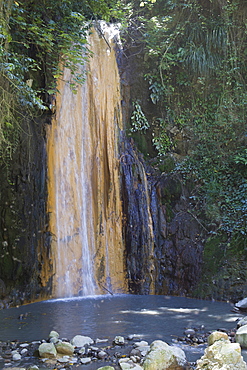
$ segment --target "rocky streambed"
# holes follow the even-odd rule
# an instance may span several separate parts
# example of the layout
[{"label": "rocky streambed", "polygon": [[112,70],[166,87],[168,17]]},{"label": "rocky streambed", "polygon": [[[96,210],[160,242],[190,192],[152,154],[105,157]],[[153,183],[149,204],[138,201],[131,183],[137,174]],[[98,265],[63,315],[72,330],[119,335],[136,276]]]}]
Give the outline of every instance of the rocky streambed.
[{"label": "rocky streambed", "polygon": [[[219,329],[215,332],[207,332],[203,326],[196,328],[187,328],[182,335],[173,339],[173,343],[170,345],[160,340],[156,340],[150,344],[139,337],[134,335],[130,335],[126,337],[120,336],[116,336],[110,341],[101,337],[94,340],[90,336],[76,335],[72,339],[64,338],[60,338],[60,334],[55,331],[51,331],[48,338],[41,340],[29,342],[10,341],[4,342],[0,342],[0,368],[5,370],[10,369],[36,370],[40,369],[54,369],[65,370],[69,369],[92,370],[157,370],[174,369],[178,370],[187,369],[206,369],[215,370],[224,366],[216,367],[211,366],[206,351],[211,351],[210,356],[219,357],[218,353],[226,349],[231,359],[224,358],[216,361],[232,361],[232,355],[235,361],[231,368],[229,364],[223,369],[232,370],[238,369],[243,370],[247,369],[246,363],[242,359],[240,347],[236,340],[236,335],[237,327],[231,330]],[[196,363],[187,362],[184,350],[188,346],[205,350],[204,356]],[[217,355],[213,353],[213,346],[216,346]],[[239,326],[246,324],[246,321],[241,321]]]}]

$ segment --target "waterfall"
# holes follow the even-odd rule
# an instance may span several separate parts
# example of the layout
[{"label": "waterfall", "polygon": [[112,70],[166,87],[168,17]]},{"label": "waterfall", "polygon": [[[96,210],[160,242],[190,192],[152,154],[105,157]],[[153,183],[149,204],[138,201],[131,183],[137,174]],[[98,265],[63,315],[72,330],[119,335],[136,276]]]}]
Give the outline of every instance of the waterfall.
[{"label": "waterfall", "polygon": [[56,98],[56,113],[47,134],[48,178],[48,197],[47,210],[49,214],[49,229],[52,236],[53,296],[58,297],[66,297],[80,295],[91,295],[109,292],[126,292],[124,249],[122,234],[122,207],[120,193],[118,140],[119,134],[122,129],[120,86],[119,76],[114,47],[114,42],[113,38],[116,33],[116,28],[104,26],[104,36],[99,35],[94,28],[89,37],[89,43],[92,55],[86,66],[80,66],[87,69],[86,83],[79,87],[75,95],[70,87],[71,74],[69,70],[65,68],[63,77],[58,83],[59,93]]}]

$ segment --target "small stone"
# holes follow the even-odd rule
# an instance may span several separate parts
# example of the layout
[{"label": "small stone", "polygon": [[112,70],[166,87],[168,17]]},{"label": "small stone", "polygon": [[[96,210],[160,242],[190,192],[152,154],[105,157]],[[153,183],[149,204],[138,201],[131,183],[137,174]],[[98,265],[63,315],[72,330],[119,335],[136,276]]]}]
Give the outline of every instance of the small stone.
[{"label": "small stone", "polygon": [[28,370],[39,370],[39,367],[36,365],[31,365],[31,366],[26,369]]},{"label": "small stone", "polygon": [[116,370],[111,366],[103,366],[105,367],[101,367],[96,370]]},{"label": "small stone", "polygon": [[107,357],[107,353],[104,351],[99,351],[97,355],[97,356],[99,359],[103,359],[103,358]]},{"label": "small stone", "polygon": [[141,347],[148,346],[148,342],[144,341],[139,341],[141,342],[136,342],[134,343],[134,347]]},{"label": "small stone", "polygon": [[76,347],[84,347],[85,345],[89,345],[93,343],[94,342],[92,338],[91,338],[87,336],[77,335],[71,340],[71,344]]},{"label": "small stone", "polygon": [[91,358],[89,357],[85,357],[87,358],[81,358],[80,361],[82,364],[87,364],[91,362]]},{"label": "small stone", "polygon": [[22,349],[20,353],[22,354],[20,355],[24,355],[28,353],[28,351],[25,347],[24,349]]},{"label": "small stone", "polygon": [[184,333],[186,336],[194,336],[195,334],[195,330],[193,329],[186,329]]},{"label": "small stone", "polygon": [[12,358],[14,360],[12,361],[17,361],[21,360],[21,355],[19,353],[15,353]]},{"label": "small stone", "polygon": [[29,346],[29,344],[27,343],[22,343],[18,346],[21,348],[25,348]]},{"label": "small stone", "polygon": [[113,342],[117,345],[124,345],[125,341],[124,342],[124,337],[122,336],[117,336],[115,337]]},{"label": "small stone", "polygon": [[96,343],[101,343],[108,342],[108,339],[101,339],[97,338],[95,342]]},{"label": "small stone", "polygon": [[61,363],[65,363],[69,362],[70,358],[67,356],[63,356],[63,357],[58,359],[58,362]]},{"label": "small stone", "polygon": [[54,338],[52,337],[59,338],[59,333],[55,331],[51,331],[49,334],[49,338]]}]

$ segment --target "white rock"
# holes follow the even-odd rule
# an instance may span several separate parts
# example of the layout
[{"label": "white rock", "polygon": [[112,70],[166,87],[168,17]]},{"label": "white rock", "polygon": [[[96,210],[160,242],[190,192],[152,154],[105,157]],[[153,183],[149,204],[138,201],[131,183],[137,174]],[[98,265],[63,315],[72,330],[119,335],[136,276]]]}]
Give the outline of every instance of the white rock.
[{"label": "white rock", "polygon": [[148,342],[144,341],[139,341],[141,342],[136,342],[134,343],[134,347],[144,347],[149,345]]},{"label": "white rock", "polygon": [[13,361],[17,361],[21,360],[21,355],[19,353],[15,353],[15,355],[14,353],[12,357]]},{"label": "white rock", "polygon": [[20,353],[22,354],[20,355],[24,355],[29,352],[28,351],[25,347],[24,349],[22,349]]},{"label": "white rock", "polygon": [[86,345],[92,344],[94,342],[92,338],[91,338],[87,336],[77,335],[71,340],[71,344],[75,346],[76,347],[84,347]]},{"label": "white rock", "polygon": [[235,338],[237,343],[239,343],[242,348],[247,348],[247,325],[244,325],[242,326],[237,330]]},{"label": "white rock", "polygon": [[215,331],[214,332],[210,334],[207,341],[209,346],[213,344],[215,341],[223,339],[228,340],[229,338],[227,334],[223,332]]},{"label": "white rock", "polygon": [[69,362],[70,358],[68,356],[64,356],[60,358],[57,360],[59,363],[65,363]]},{"label": "white rock", "polygon": [[22,343],[18,346],[21,348],[25,348],[29,346],[29,343]]},{"label": "white rock", "polygon": [[49,338],[54,338],[52,337],[59,338],[59,333],[55,331],[51,331],[49,334]]},{"label": "white rock", "polygon": [[246,309],[247,307],[247,298],[245,298],[241,300],[235,304],[236,307],[240,309]]},{"label": "white rock", "polygon": [[246,370],[247,366],[243,359],[241,355],[241,349],[239,343],[232,343],[228,340],[221,339],[216,341],[210,346],[206,349],[204,354],[201,359],[198,360],[196,370]]},{"label": "white rock", "polygon": [[244,317],[238,321],[237,326],[237,327],[241,327],[242,326],[247,325],[247,317],[246,316]]},{"label": "white rock", "polygon": [[80,361],[82,364],[87,364],[91,362],[91,358],[89,357],[85,357],[87,358],[81,358]]},{"label": "white rock", "polygon": [[53,343],[43,343],[38,347],[40,357],[45,358],[55,358],[57,354],[56,348],[55,347]]},{"label": "white rock", "polygon": [[124,337],[122,336],[116,336],[114,339],[114,343],[117,345],[124,345],[125,341],[124,342]]},{"label": "white rock", "polygon": [[183,367],[187,363],[184,351],[179,348],[174,346],[170,346],[166,343],[160,340],[157,340],[150,344],[150,350],[144,359],[143,366],[144,370],[164,370],[170,368],[168,367],[173,367],[179,369]]}]

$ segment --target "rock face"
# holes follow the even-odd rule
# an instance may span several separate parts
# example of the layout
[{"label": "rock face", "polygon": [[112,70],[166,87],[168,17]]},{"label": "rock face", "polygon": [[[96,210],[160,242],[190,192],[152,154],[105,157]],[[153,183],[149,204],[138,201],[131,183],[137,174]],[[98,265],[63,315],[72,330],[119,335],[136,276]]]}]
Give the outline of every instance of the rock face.
[{"label": "rock face", "polygon": [[176,368],[178,370],[183,369],[187,361],[184,352],[180,348],[171,346],[164,342],[159,340],[155,340],[150,346],[150,350],[146,356],[144,360],[143,366],[144,370],[165,370],[172,369]]},{"label": "rock face", "polygon": [[125,219],[124,226],[124,233],[126,249],[126,259],[129,287],[130,291],[137,294],[148,294],[153,293],[157,294],[188,295],[192,290],[199,278],[201,269],[203,246],[201,240],[203,231],[197,219],[190,213],[189,198],[190,194],[188,190],[183,187],[179,178],[172,176],[163,175],[158,177],[152,173],[152,169],[146,167],[140,155],[138,155],[132,142],[126,144],[126,149],[121,158],[122,188],[123,206]]},{"label": "rock face", "polygon": [[216,341],[210,346],[206,349],[204,354],[201,359],[197,361],[197,365],[196,370],[246,370],[247,366],[243,359],[241,355],[241,349],[239,343],[230,343],[229,340],[222,339]]},{"label": "rock face", "polygon": [[0,210],[0,251],[1,255],[0,264],[1,277],[0,288],[0,298],[10,297],[14,305],[49,295],[51,290],[51,274],[52,266],[49,247],[50,235],[47,229],[46,198],[46,171],[45,126],[51,121],[48,114],[40,119],[33,120],[26,117],[17,124],[20,124],[16,139],[18,143],[16,150],[4,165],[0,166],[1,176],[0,191],[1,195]]}]

